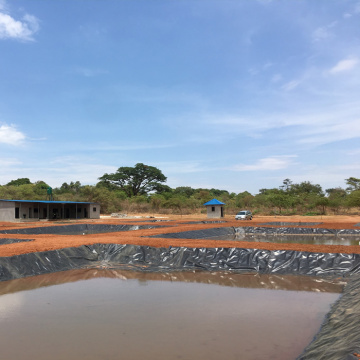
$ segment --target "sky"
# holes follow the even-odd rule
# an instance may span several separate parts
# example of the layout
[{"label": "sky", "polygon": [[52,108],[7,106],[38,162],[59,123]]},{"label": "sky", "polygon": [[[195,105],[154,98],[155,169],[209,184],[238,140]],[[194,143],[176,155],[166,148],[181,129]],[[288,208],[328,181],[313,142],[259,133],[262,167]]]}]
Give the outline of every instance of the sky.
[{"label": "sky", "polygon": [[80,181],[82,185],[95,185],[104,173],[113,173],[120,167],[142,163],[159,168],[167,178],[166,184],[171,187],[185,186],[222,189],[237,193],[247,191],[256,195],[262,188],[279,188],[285,178],[297,183],[307,180],[324,188],[346,187],[345,179],[360,176],[360,0],[50,0],[0,0],[0,186],[14,179],[26,177],[32,182],[43,180],[53,187],[59,187],[65,182]]}]

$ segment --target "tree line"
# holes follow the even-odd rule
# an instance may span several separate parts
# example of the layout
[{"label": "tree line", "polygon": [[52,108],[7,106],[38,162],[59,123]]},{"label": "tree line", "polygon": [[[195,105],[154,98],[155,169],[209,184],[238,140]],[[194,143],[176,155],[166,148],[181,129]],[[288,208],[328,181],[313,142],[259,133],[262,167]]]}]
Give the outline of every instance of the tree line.
[{"label": "tree line", "polygon": [[226,203],[226,214],[234,214],[242,209],[250,209],[254,214],[271,215],[312,215],[335,214],[358,214],[360,210],[360,179],[353,177],[344,180],[346,188],[337,187],[323,190],[319,184],[313,184],[309,181],[294,183],[289,179],[285,179],[278,188],[264,188],[259,190],[258,194],[253,195],[247,191],[236,193],[218,189],[194,188],[187,186],[182,186],[174,188],[165,185],[167,178],[158,168],[139,163],[132,167],[119,167],[115,173],[102,175],[96,185],[83,185],[78,181],[63,184],[59,187],[51,188],[50,185],[41,180],[33,183],[27,178],[20,178],[0,186],[0,199],[49,200],[49,188],[55,201],[87,201],[100,203],[102,214],[127,212],[177,214],[185,214],[205,212],[204,203],[214,198]]}]

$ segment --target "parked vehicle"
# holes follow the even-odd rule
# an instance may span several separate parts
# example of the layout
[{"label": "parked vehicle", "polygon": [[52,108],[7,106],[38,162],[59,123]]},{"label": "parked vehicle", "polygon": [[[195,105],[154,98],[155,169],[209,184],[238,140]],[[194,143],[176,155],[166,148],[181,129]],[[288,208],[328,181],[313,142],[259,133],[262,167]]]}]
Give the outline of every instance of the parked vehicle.
[{"label": "parked vehicle", "polygon": [[252,216],[253,218],[251,211],[245,210],[241,210],[243,211],[238,212],[235,217],[236,220],[252,220]]}]

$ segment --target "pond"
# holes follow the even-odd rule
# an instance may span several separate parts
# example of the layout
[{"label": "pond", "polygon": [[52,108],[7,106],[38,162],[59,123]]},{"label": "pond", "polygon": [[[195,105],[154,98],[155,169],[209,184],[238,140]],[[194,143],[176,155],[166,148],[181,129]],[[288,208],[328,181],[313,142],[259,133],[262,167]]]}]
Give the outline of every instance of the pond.
[{"label": "pond", "polygon": [[325,235],[273,235],[251,234],[233,234],[231,235],[226,235],[220,236],[208,237],[208,239],[215,240],[224,240],[241,241],[258,242],[281,243],[297,243],[301,244],[324,245],[344,245],[348,246],[353,245],[359,245],[360,239],[360,235],[343,236]]},{"label": "pond", "polygon": [[0,234],[28,234],[32,235],[39,234],[46,234],[69,235],[83,235],[105,233],[116,232],[129,231],[133,231],[145,229],[152,229],[160,227],[166,227],[161,225],[134,225],[124,224],[120,225],[104,224],[74,224],[72,225],[50,226],[37,227],[31,228],[12,229],[6,230],[1,230]]},{"label": "pond", "polygon": [[22,359],[51,360],[147,359],[152,360],[165,359],[169,360],[182,359],[207,360],[223,358],[249,360],[262,358],[283,360],[296,359],[317,333],[326,314],[342,292],[344,280],[290,275],[286,276],[251,274],[240,274],[229,272],[183,271],[164,273],[121,270],[90,269],[86,270],[75,270],[8,281],[0,283],[0,343],[2,358],[8,360]]}]

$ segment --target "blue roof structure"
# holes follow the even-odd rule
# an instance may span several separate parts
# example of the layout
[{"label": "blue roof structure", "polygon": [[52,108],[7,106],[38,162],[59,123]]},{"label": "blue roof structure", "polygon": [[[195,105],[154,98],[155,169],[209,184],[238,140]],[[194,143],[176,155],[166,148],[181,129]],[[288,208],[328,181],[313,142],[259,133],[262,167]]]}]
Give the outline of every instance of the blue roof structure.
[{"label": "blue roof structure", "polygon": [[14,200],[4,199],[0,199],[0,201],[11,202],[18,202],[35,203],[54,204],[95,204],[95,202],[84,202],[66,201],[59,201],[41,200]]},{"label": "blue roof structure", "polygon": [[220,201],[216,199],[213,199],[203,204],[205,206],[221,205],[225,205],[225,203],[221,202]]}]

